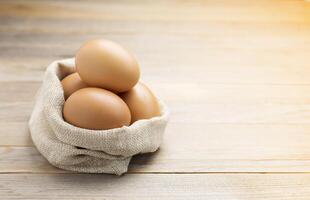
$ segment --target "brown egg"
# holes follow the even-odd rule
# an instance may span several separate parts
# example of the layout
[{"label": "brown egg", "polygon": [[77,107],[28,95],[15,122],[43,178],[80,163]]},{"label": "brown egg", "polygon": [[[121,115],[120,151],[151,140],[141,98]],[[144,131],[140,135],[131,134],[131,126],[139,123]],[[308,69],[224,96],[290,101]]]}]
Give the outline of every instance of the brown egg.
[{"label": "brown egg", "polygon": [[139,83],[135,85],[132,89],[127,92],[123,93],[120,94],[120,96],[125,102],[128,106],[130,110],[131,114],[131,123],[141,119],[148,119],[160,115],[160,108],[156,98],[149,88],[144,84],[140,82]]},{"label": "brown egg", "polygon": [[73,125],[81,128],[97,130],[103,130],[122,127],[123,126],[129,126],[131,118],[129,108],[121,98],[115,94],[107,90],[99,88],[85,88],[77,91],[70,96],[67,100],[64,105],[63,114],[65,121]]},{"label": "brown egg", "polygon": [[116,92],[122,92],[127,91],[133,87],[139,80],[140,72],[138,64],[134,56],[129,53],[129,52],[119,45],[113,42],[108,40],[99,39],[97,40],[92,40],[85,43],[78,51],[75,58],[76,65],[77,71],[84,82],[91,86],[95,87],[99,87],[110,90]]},{"label": "brown egg", "polygon": [[64,92],[64,96],[66,100],[71,94],[80,89],[87,87],[87,85],[83,82],[78,74],[79,73],[72,73],[64,78],[61,82]]}]

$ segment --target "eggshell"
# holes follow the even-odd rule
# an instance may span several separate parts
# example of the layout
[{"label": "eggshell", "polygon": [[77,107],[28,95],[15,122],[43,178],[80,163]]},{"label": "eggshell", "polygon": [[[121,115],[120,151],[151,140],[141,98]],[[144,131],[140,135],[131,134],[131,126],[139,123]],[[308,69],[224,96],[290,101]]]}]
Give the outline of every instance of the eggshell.
[{"label": "eggshell", "polygon": [[87,41],[78,51],[75,58],[76,65],[77,71],[84,82],[91,86],[95,87],[99,87],[110,90],[116,92],[122,92],[127,91],[130,89],[138,82],[140,74],[138,63],[134,56],[129,53],[129,52],[119,45],[111,41],[102,39]]},{"label": "eggshell", "polygon": [[66,100],[71,94],[80,89],[87,87],[87,85],[83,82],[78,74],[79,73],[72,73],[64,78],[61,82],[64,92],[64,96]]},{"label": "eggshell", "polygon": [[63,112],[63,116],[66,121],[71,124],[78,127],[88,129],[99,130],[103,130],[122,127],[123,126],[128,126],[130,123],[131,117],[129,109],[125,103],[120,97],[113,93],[107,90],[99,88],[85,88],[77,91],[70,96],[67,100],[64,105]]},{"label": "eggshell", "polygon": [[150,89],[144,84],[140,82],[139,83],[135,85],[132,89],[127,92],[123,93],[120,94],[120,96],[128,106],[130,110],[131,114],[131,123],[141,119],[148,119],[160,115],[160,108],[156,98]]}]

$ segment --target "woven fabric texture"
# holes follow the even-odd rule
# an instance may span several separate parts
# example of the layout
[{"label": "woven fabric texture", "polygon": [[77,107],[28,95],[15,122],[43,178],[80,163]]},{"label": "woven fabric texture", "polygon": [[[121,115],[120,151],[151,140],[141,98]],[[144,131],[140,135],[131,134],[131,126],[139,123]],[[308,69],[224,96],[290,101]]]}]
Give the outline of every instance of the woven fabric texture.
[{"label": "woven fabric texture", "polygon": [[161,116],[150,119],[137,121],[130,126],[107,130],[89,130],[76,127],[64,121],[62,115],[62,110],[64,102],[64,98],[63,91],[60,80],[75,71],[74,59],[66,59],[64,60],[56,61],[48,66],[44,78],[42,85],[37,94],[34,109],[30,118],[29,127],[32,139],[39,152],[53,165],[59,168],[72,171],[88,173],[106,173],[120,175],[127,172],[129,163],[133,155],[144,153],[153,152],[157,150],[162,142],[164,132],[168,119],[168,114],[167,109],[163,102],[159,100],[161,108]]}]

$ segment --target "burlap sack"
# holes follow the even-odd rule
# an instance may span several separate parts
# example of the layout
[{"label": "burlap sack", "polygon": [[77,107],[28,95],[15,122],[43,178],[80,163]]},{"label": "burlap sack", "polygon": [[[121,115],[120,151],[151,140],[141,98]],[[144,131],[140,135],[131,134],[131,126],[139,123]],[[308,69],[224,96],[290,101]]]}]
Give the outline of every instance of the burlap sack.
[{"label": "burlap sack", "polygon": [[76,127],[64,121],[62,115],[62,110],[64,102],[64,98],[63,91],[60,80],[67,75],[74,71],[74,59],[65,59],[67,60],[56,61],[49,65],[46,71],[43,83],[37,95],[35,106],[29,122],[29,126],[32,139],[39,152],[53,165],[59,168],[73,171],[89,173],[107,173],[120,175],[127,172],[128,166],[132,156],[137,154],[157,151],[162,141],[163,135],[168,119],[168,114],[165,105],[160,101],[161,109],[161,116],[146,120],[140,120],[127,127],[118,128],[109,130],[89,130]]}]

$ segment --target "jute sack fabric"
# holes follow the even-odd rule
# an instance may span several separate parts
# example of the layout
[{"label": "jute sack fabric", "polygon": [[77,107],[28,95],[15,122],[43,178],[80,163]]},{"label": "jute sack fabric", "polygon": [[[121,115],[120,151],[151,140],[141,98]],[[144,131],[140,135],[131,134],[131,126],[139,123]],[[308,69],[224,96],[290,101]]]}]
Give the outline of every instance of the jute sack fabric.
[{"label": "jute sack fabric", "polygon": [[106,173],[120,175],[127,172],[129,163],[133,155],[156,151],[162,142],[164,132],[168,118],[168,113],[165,105],[160,100],[161,112],[161,116],[150,119],[137,121],[130,126],[107,130],[89,130],[76,127],[64,121],[62,116],[62,112],[64,101],[63,91],[60,80],[69,74],[75,71],[74,59],[67,59],[56,61],[49,65],[46,71],[42,85],[38,92],[35,105],[29,123],[29,127],[32,139],[39,152],[53,165],[59,168],[78,172],[93,173]]}]

